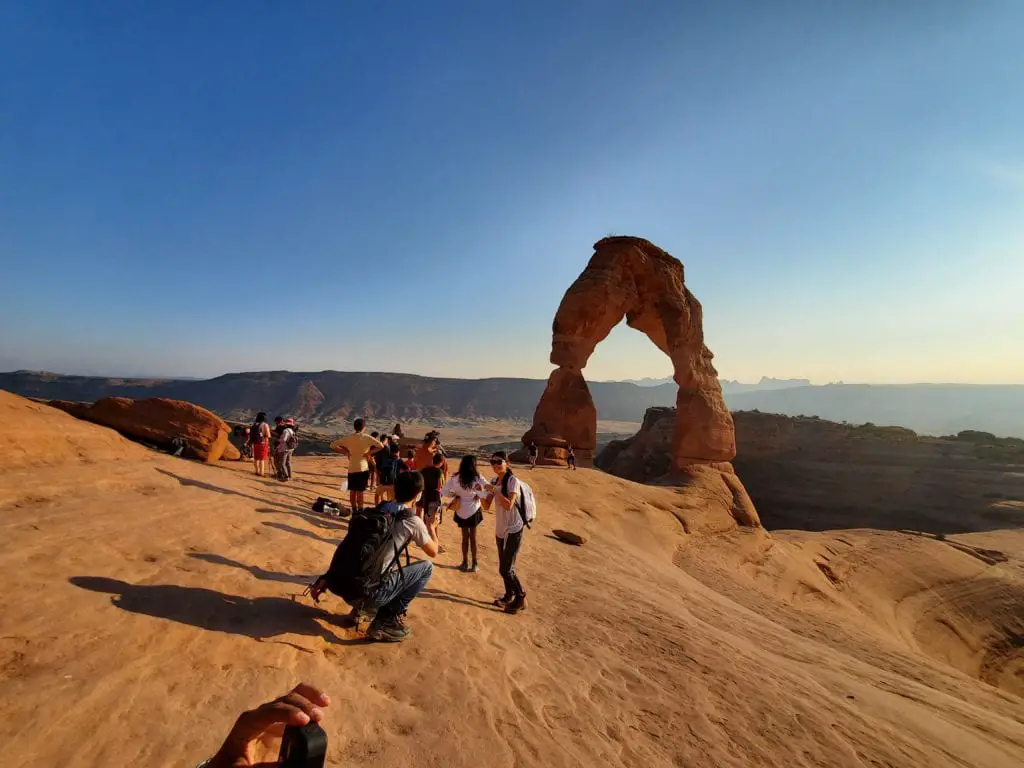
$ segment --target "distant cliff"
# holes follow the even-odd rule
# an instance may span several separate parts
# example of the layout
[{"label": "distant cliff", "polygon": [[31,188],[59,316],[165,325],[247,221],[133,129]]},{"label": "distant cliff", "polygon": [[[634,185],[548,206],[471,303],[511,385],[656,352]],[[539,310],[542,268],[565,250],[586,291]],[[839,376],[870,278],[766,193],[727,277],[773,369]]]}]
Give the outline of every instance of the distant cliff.
[{"label": "distant cliff", "polygon": [[[328,371],[311,373],[275,372],[234,373],[207,380],[142,380],[68,376],[40,372],[22,371],[0,374],[0,388],[27,397],[91,402],[110,395],[137,398],[161,396],[199,404],[227,419],[244,420],[263,410],[271,415],[290,414],[308,424],[331,424],[361,416],[369,418],[404,420],[457,418],[462,419],[489,418],[530,421],[544,387],[544,381],[527,379],[443,379],[396,373],[359,373]],[[593,383],[589,384],[602,419],[639,422],[648,407],[675,403],[675,384],[644,388],[629,383]]]},{"label": "distant cliff", "polygon": [[[311,425],[329,425],[361,415],[371,418],[404,420],[496,418],[530,422],[545,382],[531,379],[442,379],[395,373],[354,373],[327,371],[312,373],[273,372],[233,373],[207,380],[128,379],[69,376],[40,372],[0,373],[0,388],[27,397],[91,402],[106,396],[148,397],[161,396],[194,402],[227,419],[246,420],[259,411],[293,415]],[[928,435],[954,434],[964,430],[979,430],[1001,436],[1024,437],[1024,385],[971,385],[949,384],[884,385],[839,384],[820,386],[798,386],[799,380],[762,379],[757,390],[736,392],[732,382],[722,382],[726,402],[731,410],[813,416],[840,422],[898,425]],[[640,422],[648,407],[675,406],[675,383],[641,387],[629,382],[588,382],[601,420]]]}]

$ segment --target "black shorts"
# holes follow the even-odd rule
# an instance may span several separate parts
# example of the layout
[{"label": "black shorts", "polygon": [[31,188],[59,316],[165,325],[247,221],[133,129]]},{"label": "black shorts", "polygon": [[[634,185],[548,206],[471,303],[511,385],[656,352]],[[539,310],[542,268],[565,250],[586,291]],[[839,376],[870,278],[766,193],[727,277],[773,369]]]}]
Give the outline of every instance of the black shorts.
[{"label": "black shorts", "polygon": [[482,510],[478,509],[475,515],[468,518],[461,518],[457,514],[453,517],[456,523],[460,528],[476,528],[481,522],[482,524],[484,518]]},{"label": "black shorts", "polygon": [[368,470],[363,472],[349,473],[347,479],[348,490],[354,492],[363,492],[367,490],[370,474]]}]

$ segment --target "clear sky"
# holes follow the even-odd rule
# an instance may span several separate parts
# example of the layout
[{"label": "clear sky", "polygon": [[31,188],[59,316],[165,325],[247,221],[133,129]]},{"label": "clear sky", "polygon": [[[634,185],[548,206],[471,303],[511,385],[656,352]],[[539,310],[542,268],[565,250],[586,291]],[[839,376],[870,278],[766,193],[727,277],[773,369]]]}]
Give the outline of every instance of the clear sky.
[{"label": "clear sky", "polygon": [[[593,242],[610,233],[644,235],[685,262],[688,285],[704,304],[706,338],[722,377],[754,381],[762,375],[868,382],[946,381],[1024,383],[1024,2],[914,2],[508,2],[55,2],[24,0],[0,8],[0,370],[24,367],[93,374],[212,375],[233,370],[395,370],[447,376],[547,376],[551,318],[563,292],[587,263]],[[643,336],[622,326],[598,349],[585,373],[593,380],[670,374],[668,362]]]}]

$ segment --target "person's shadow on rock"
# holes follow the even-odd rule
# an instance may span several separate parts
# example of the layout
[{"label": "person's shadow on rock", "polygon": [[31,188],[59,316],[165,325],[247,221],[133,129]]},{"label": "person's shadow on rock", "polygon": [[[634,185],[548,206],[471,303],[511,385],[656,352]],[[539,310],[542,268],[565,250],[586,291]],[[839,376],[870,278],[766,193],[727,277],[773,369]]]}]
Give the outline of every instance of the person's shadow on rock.
[{"label": "person's shadow on rock", "polygon": [[335,618],[323,610],[283,597],[259,597],[251,598],[226,594],[208,589],[175,585],[136,585],[110,578],[86,576],[77,576],[69,579],[71,584],[91,591],[112,594],[111,603],[126,611],[170,620],[211,631],[240,635],[262,640],[285,634],[299,634],[323,639],[335,643],[348,643],[323,627],[316,619],[330,621]]}]

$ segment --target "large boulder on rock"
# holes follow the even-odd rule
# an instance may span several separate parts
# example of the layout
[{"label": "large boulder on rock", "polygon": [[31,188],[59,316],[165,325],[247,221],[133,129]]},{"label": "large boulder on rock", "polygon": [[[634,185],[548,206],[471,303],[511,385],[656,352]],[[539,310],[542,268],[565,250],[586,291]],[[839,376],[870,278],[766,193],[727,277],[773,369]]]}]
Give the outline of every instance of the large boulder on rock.
[{"label": "large boulder on rock", "polygon": [[237,447],[229,440],[225,446],[224,450],[219,460],[230,461],[237,461],[241,459],[241,450]]},{"label": "large boulder on rock", "polygon": [[736,454],[733,421],[725,404],[710,350],[704,344],[701,305],[685,286],[683,264],[642,237],[608,237],[595,244],[595,252],[588,265],[565,294],[554,318],[551,361],[556,367],[536,408],[532,427],[523,437],[524,444],[535,440],[539,446],[553,445],[554,437],[571,442],[577,450],[577,464],[586,467],[596,446],[596,409],[582,372],[595,348],[624,317],[629,326],[646,334],[671,360],[678,389],[670,457],[674,471],[695,464],[730,461]]},{"label": "large boulder on rock", "polygon": [[175,438],[182,438],[186,445],[185,456],[196,458],[206,462],[215,462],[220,459],[229,445],[230,426],[210,411],[188,402],[163,398],[136,400],[130,398],[113,397],[101,399],[85,409],[78,402],[71,407],[57,400],[51,404],[81,419],[114,429],[124,435],[163,448],[168,447]]},{"label": "large boulder on rock", "polygon": [[681,467],[675,466],[673,459],[674,436],[678,418],[677,409],[665,407],[653,407],[646,410],[640,430],[631,439],[611,441],[595,458],[595,466],[604,471],[636,482],[687,486],[696,485],[706,492],[718,497],[728,505],[736,522],[742,526],[756,527],[760,525],[759,515],[742,482],[730,462],[714,462],[694,463]]}]

